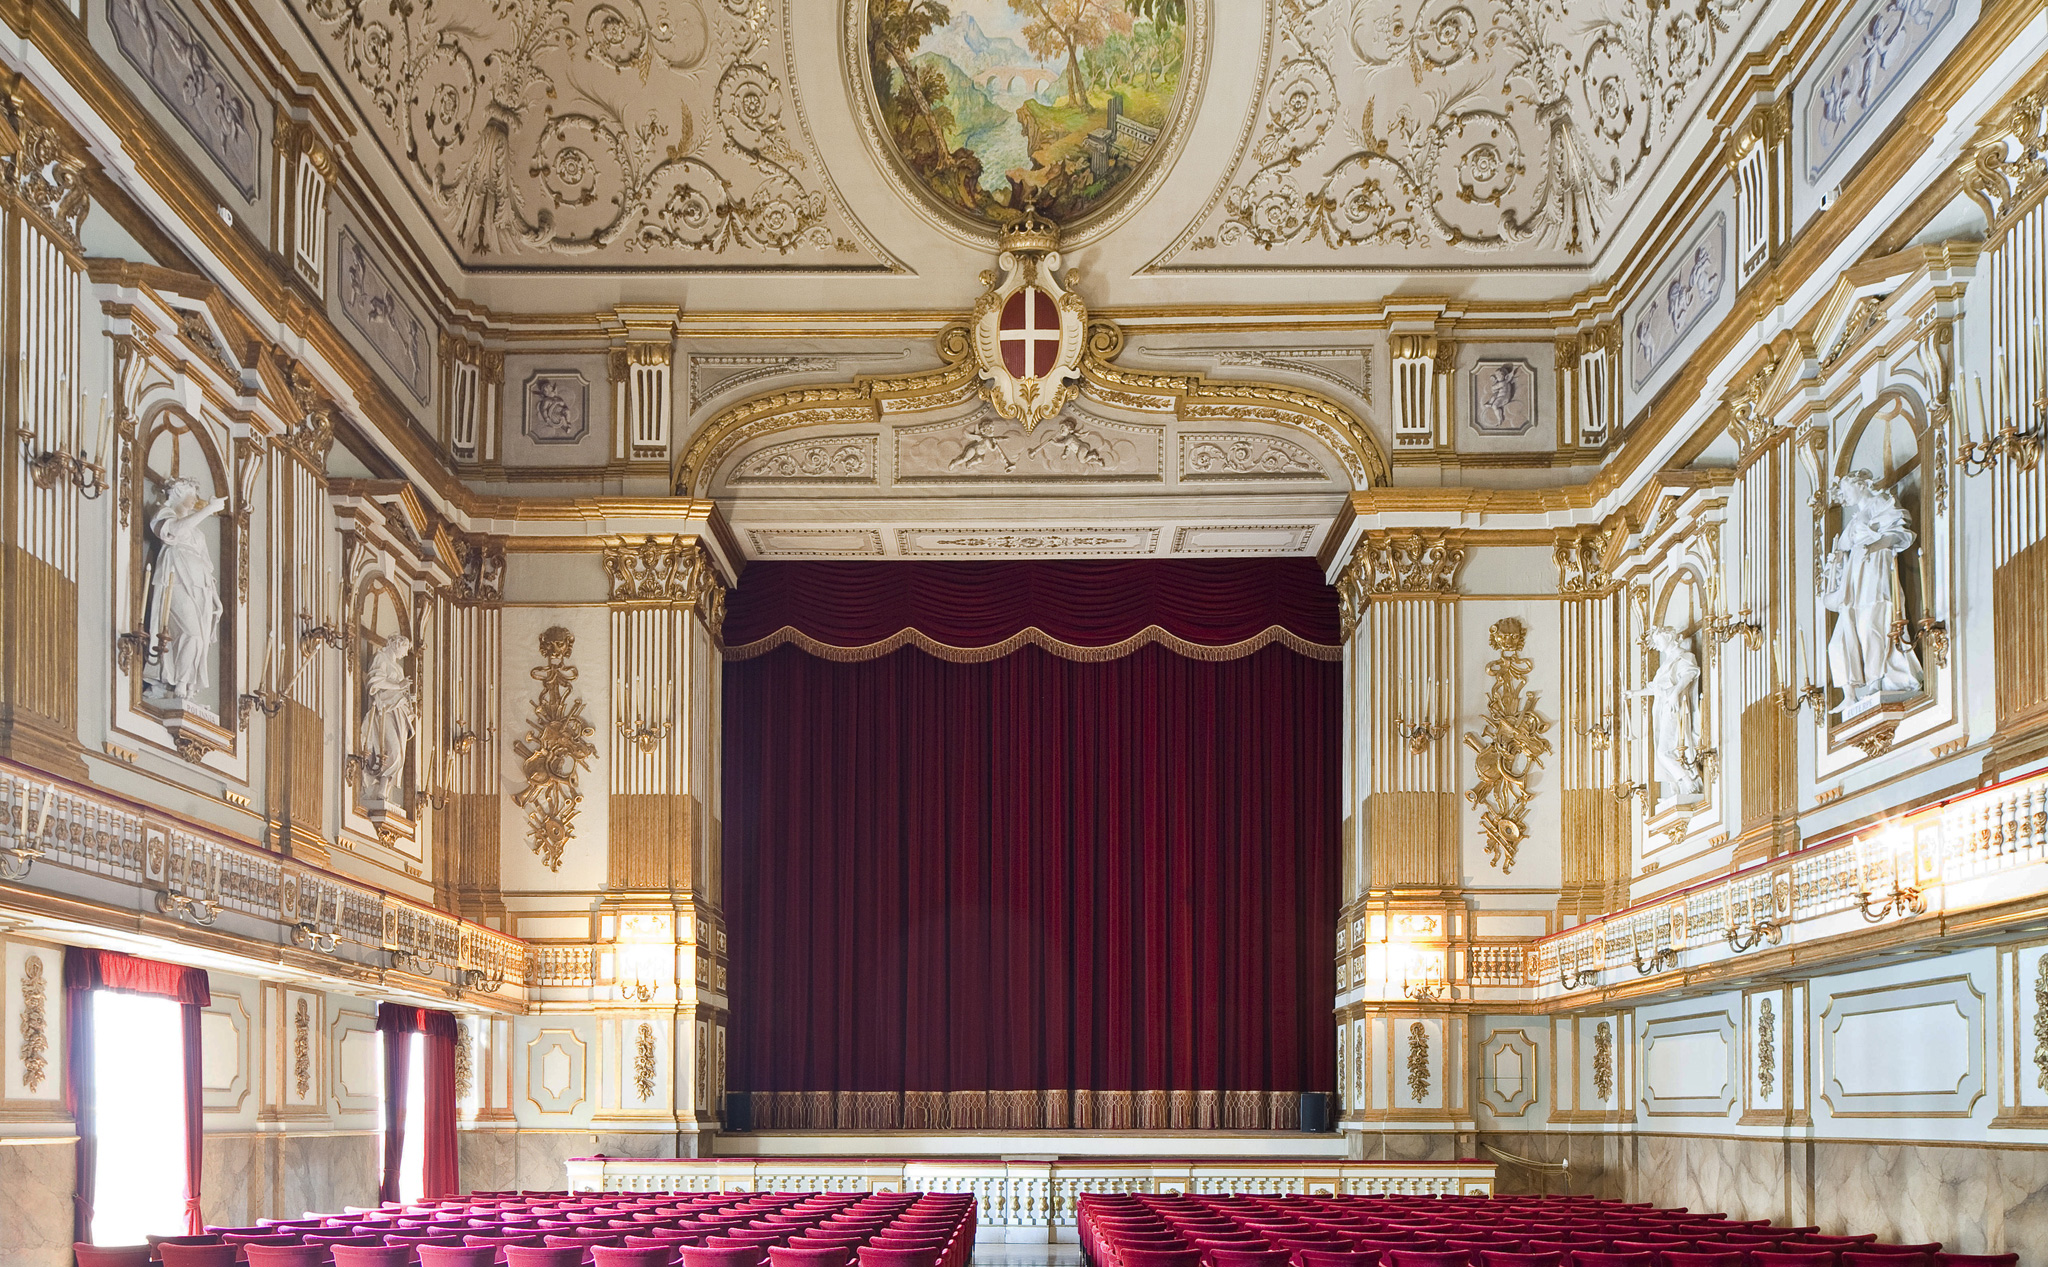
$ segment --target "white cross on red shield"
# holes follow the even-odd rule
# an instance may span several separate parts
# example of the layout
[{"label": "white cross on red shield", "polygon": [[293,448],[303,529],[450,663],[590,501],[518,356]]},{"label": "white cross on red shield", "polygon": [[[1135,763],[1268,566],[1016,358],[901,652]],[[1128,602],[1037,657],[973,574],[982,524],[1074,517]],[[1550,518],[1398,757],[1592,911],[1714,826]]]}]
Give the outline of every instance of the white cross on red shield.
[{"label": "white cross on red shield", "polygon": [[1013,293],[1002,308],[998,325],[999,342],[1005,367],[1018,379],[1041,378],[1050,373],[1057,362],[1062,336],[1059,312],[1053,297],[1044,289],[1026,285]]}]

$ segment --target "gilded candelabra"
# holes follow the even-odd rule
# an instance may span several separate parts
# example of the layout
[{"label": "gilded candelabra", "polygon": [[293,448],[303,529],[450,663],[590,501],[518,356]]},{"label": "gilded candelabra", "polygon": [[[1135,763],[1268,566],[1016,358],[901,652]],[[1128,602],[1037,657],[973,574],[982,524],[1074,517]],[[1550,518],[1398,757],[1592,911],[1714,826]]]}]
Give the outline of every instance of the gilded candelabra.
[{"label": "gilded candelabra", "polygon": [[637,715],[629,720],[622,718],[618,724],[619,734],[631,742],[637,750],[644,754],[653,754],[672,732],[672,723],[664,719],[658,727],[648,723],[644,717]]},{"label": "gilded candelabra", "polygon": [[1406,744],[1411,753],[1419,755],[1427,751],[1430,745],[1447,734],[1449,727],[1447,723],[1414,721],[1398,715],[1395,720],[1397,733]]},{"label": "gilded candelabra", "polygon": [[1881,900],[1867,887],[1860,890],[1857,896],[1858,908],[1867,921],[1877,923],[1896,915],[1901,918],[1925,914],[1928,906],[1926,893],[1918,887],[1901,885],[1895,876],[1889,887],[1889,891]]},{"label": "gilded candelabra", "polygon": [[[2022,472],[2031,472],[2040,460],[2043,441],[2044,420],[2048,420],[2048,396],[2037,396],[2034,401],[2035,421],[2023,432],[2011,421],[1980,441],[1969,437],[1967,428],[1958,440],[1954,463],[1970,475],[1983,473],[1995,467],[1999,462],[2009,460]],[[1979,385],[1981,407],[1981,381]]]},{"label": "gilded candelabra", "polygon": [[[1668,970],[1676,966],[1678,958],[1678,952],[1675,946],[1668,944],[1656,948],[1646,957],[1643,952],[1640,931],[1631,933],[1631,944],[1633,964],[1638,973],[1645,976]],[[1651,940],[1654,946],[1654,933]]]},{"label": "gilded candelabra", "polygon": [[1583,955],[1574,955],[1570,969],[1566,969],[1564,956],[1560,954],[1558,963],[1559,983],[1565,991],[1573,991],[1595,983],[1600,972],[1597,964],[1591,968],[1584,966]]},{"label": "gilded candelabra", "polygon": [[1748,647],[1752,651],[1762,650],[1764,630],[1761,621],[1753,615],[1749,608],[1745,607],[1739,612],[1707,617],[1701,622],[1700,629],[1704,637],[1725,644],[1740,634]]},{"label": "gilded candelabra", "polygon": [[98,499],[108,487],[103,464],[88,459],[81,453],[75,454],[62,449],[36,450],[37,431],[27,427],[18,427],[16,432],[22,442],[24,459],[36,488],[47,491],[55,487],[60,480],[69,482],[88,500]]}]

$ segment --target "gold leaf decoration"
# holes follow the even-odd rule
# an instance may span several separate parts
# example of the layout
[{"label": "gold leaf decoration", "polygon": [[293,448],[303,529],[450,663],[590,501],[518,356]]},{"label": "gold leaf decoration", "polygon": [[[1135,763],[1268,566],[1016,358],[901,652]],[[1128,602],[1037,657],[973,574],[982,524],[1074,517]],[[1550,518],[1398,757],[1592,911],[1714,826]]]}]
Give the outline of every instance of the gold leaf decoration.
[{"label": "gold leaf decoration", "polygon": [[48,1053],[46,976],[42,956],[31,954],[25,960],[21,982],[22,1009],[20,1022],[21,1036],[19,1055],[22,1066],[22,1084],[31,1092],[38,1091],[46,1078]]},{"label": "gold leaf decoration", "polygon": [[468,1021],[458,1022],[455,1052],[455,1094],[458,1102],[465,1100],[470,1096],[474,1080],[473,1035]]},{"label": "gold leaf decoration", "polygon": [[563,851],[573,832],[573,825],[581,800],[578,769],[587,769],[597,747],[589,741],[595,727],[583,716],[583,700],[570,698],[578,671],[568,663],[575,637],[562,626],[551,626],[540,635],[539,647],[545,662],[529,672],[541,684],[528,734],[513,746],[521,760],[526,783],[512,798],[527,814],[530,844],[551,870],[560,870]]},{"label": "gold leaf decoration", "polygon": [[308,1098],[311,1089],[312,1071],[310,1040],[310,1011],[308,1001],[301,999],[297,1001],[293,1019],[293,1070],[297,1098],[303,1101]]},{"label": "gold leaf decoration", "polygon": [[1604,1102],[1612,1099],[1614,1091],[1614,1073],[1613,1030],[1610,1022],[1602,1020],[1596,1027],[1594,1037],[1593,1082],[1596,1098]]},{"label": "gold leaf decoration", "polygon": [[1761,1001],[1758,1014],[1758,1025],[1756,1049],[1758,1093],[1767,1100],[1775,1094],[1775,1059],[1776,1017],[1772,1002],[1767,996]]},{"label": "gold leaf decoration", "polygon": [[1430,1089],[1429,1037],[1426,1025],[1420,1021],[1415,1021],[1409,1027],[1407,1061],[1407,1083],[1412,1100],[1419,1103],[1428,1097]]},{"label": "gold leaf decoration", "polygon": [[1536,713],[1537,692],[1525,689],[1534,663],[1522,654],[1527,634],[1521,620],[1509,617],[1493,624],[1488,640],[1499,656],[1486,669],[1493,682],[1488,692],[1486,721],[1479,732],[1466,732],[1464,742],[1475,754],[1477,785],[1466,793],[1466,800],[1482,810],[1481,821],[1489,861],[1510,874],[1520,843],[1527,837],[1526,812],[1532,796],[1526,781],[1552,747],[1544,735],[1551,723]]},{"label": "gold leaf decoration", "polygon": [[655,1035],[651,1023],[642,1021],[638,1026],[634,1065],[634,1084],[638,1098],[643,1102],[651,1102],[655,1089],[656,1066],[655,1053]]}]

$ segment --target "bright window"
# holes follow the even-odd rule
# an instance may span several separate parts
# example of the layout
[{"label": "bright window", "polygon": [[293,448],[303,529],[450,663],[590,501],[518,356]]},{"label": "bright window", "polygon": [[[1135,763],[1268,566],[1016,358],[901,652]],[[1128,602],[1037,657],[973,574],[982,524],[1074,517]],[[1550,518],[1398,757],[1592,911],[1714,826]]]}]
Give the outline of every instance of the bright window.
[{"label": "bright window", "polygon": [[185,1184],[184,1072],[181,1005],[169,999],[98,990],[93,994],[95,1111],[97,1140],[96,1183],[92,1238],[95,1245],[140,1245],[149,1234],[176,1235],[185,1233]]},{"label": "bright window", "polygon": [[404,1064],[407,1080],[405,1114],[400,1126],[403,1143],[398,1179],[400,1200],[409,1204],[421,1200],[424,1187],[424,1137],[425,1125],[424,1042],[419,1034],[386,1035],[386,1042],[405,1043],[406,1056]]}]

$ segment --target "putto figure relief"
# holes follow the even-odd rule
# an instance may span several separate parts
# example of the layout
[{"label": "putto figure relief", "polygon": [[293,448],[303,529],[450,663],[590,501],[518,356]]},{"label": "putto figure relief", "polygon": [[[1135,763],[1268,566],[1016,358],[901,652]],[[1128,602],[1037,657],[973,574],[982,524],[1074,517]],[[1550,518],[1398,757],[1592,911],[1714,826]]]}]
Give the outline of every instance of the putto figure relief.
[{"label": "putto figure relief", "polygon": [[406,749],[417,727],[417,704],[413,681],[402,663],[412,650],[411,640],[402,633],[389,638],[373,655],[365,681],[368,703],[360,725],[364,798],[391,802],[402,794]]},{"label": "putto figure relief", "polygon": [[211,684],[209,661],[219,641],[223,605],[219,595],[216,564],[204,538],[208,520],[225,508],[226,498],[204,499],[198,485],[188,477],[171,480],[164,501],[150,521],[150,530],[160,544],[150,584],[146,626],[153,646],[160,650],[160,662],[154,681],[165,697],[184,700]]},{"label": "putto figure relief", "polygon": [[1684,802],[1704,796],[1705,789],[1699,763],[1698,720],[1700,662],[1685,640],[1674,628],[1658,625],[1647,632],[1647,643],[1659,655],[1658,669],[1646,685],[1630,694],[1651,699],[1652,741],[1655,773],[1663,798]]},{"label": "putto figure relief", "polygon": [[1826,609],[1837,614],[1827,645],[1830,682],[1844,694],[1839,708],[1846,709],[1866,699],[1919,692],[1923,683],[1923,669],[1915,652],[1898,636],[1905,613],[1897,559],[1916,542],[1906,514],[1889,493],[1877,487],[1867,471],[1855,471],[1838,482],[1833,496],[1842,509],[1842,525],[1822,566],[1821,598]]}]

